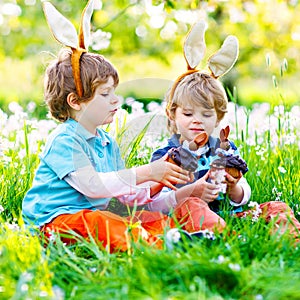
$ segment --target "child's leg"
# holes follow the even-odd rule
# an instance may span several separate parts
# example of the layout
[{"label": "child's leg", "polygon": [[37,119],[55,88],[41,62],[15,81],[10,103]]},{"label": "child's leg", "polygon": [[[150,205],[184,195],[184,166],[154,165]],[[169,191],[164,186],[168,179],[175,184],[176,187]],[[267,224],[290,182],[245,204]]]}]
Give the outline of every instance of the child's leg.
[{"label": "child's leg", "polygon": [[300,225],[299,221],[295,218],[294,214],[290,207],[286,203],[279,201],[272,201],[268,202],[262,203],[258,205],[260,211],[255,210],[255,212],[252,210],[248,210],[240,213],[236,213],[237,217],[244,217],[249,215],[253,217],[254,213],[256,217],[260,217],[265,218],[266,222],[270,222],[273,218],[276,222],[275,225],[276,227],[272,230],[275,232],[279,230],[282,232],[288,230],[291,235],[298,239],[299,239],[300,235]]},{"label": "child's leg", "polygon": [[[86,210],[82,210],[75,214],[64,214],[57,217],[50,223],[46,224],[42,229],[45,233],[45,234],[49,236],[49,231],[53,231],[61,233],[69,233],[73,231],[85,238],[88,239],[90,234],[96,240],[101,242],[103,247],[107,249],[111,252],[118,251],[125,251],[129,248],[130,242],[133,238],[134,241],[141,239],[150,244],[158,242],[157,246],[161,247],[160,241],[155,237],[148,233],[145,229],[140,226],[133,226],[129,229],[129,224],[128,220],[110,212],[97,210],[96,211]],[[76,241],[69,238],[66,239],[62,238],[63,241],[68,242]]]},{"label": "child's leg", "polygon": [[298,220],[296,219],[292,210],[286,203],[278,201],[271,201],[269,202],[263,203],[259,205],[262,211],[262,216],[268,223],[271,219],[275,219],[278,227],[274,230],[277,231],[279,228],[284,233],[287,229],[290,234],[296,238],[300,238],[300,224]]},{"label": "child's leg", "polygon": [[225,221],[208,207],[208,204],[199,198],[195,197],[189,197],[175,207],[174,214],[175,218],[179,224],[183,225],[183,229],[187,230],[189,232],[193,232],[206,229],[211,230],[216,230],[222,232],[226,225]]},{"label": "child's leg", "polygon": [[154,235],[162,235],[165,231],[166,230],[172,227],[174,227],[174,223],[171,218],[164,214],[160,212],[153,212],[145,210],[141,211],[137,211],[134,216],[131,216],[127,217],[127,220],[132,223],[140,222],[142,227],[147,230],[150,234]]}]

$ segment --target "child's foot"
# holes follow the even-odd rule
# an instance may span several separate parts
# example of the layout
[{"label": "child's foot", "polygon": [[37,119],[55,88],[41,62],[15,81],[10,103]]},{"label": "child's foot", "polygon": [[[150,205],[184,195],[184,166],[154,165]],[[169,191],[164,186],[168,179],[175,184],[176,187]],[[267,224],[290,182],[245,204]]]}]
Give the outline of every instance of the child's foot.
[{"label": "child's foot", "polygon": [[213,232],[206,229],[207,230],[202,230],[195,232],[190,233],[188,234],[192,237],[193,241],[194,239],[205,238],[211,240],[215,240],[216,238]]},{"label": "child's foot", "polygon": [[199,239],[206,239],[213,240],[215,239],[215,235],[211,232],[207,230],[202,230],[195,232],[190,233],[185,230],[180,229],[176,228],[172,228],[174,229],[171,229],[166,233],[165,238],[166,247],[171,250],[175,247],[177,246],[181,246],[185,244],[189,244],[193,241],[195,241]]},{"label": "child's foot", "polygon": [[192,241],[192,239],[190,235],[187,231],[178,229],[179,228],[173,228],[166,232],[165,237],[165,242],[166,246],[169,250],[173,250],[175,246],[176,247],[188,242]]}]

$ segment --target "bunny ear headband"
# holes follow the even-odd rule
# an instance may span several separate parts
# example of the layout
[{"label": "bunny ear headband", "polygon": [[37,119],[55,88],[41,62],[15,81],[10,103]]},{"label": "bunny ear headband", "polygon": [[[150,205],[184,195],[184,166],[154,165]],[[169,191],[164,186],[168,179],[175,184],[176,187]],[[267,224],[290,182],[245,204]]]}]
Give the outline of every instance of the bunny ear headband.
[{"label": "bunny ear headband", "polygon": [[[196,72],[200,72],[196,68],[204,56],[206,48],[205,39],[204,37],[207,26],[206,22],[202,20],[194,24],[188,33],[185,40],[183,49],[184,51],[184,56],[187,63],[187,72],[178,77],[173,86],[171,90],[166,109],[169,111],[171,107],[172,103],[172,99],[174,95],[175,90],[181,80],[186,76]],[[211,76],[216,79],[228,72],[232,68],[236,61],[238,56],[238,39],[234,36],[231,35],[226,38],[223,44],[219,50],[208,59],[208,67],[211,73]]]},{"label": "bunny ear headband", "polygon": [[84,9],[82,13],[78,36],[74,25],[59,12],[56,9],[49,1],[43,2],[43,8],[48,24],[53,35],[56,40],[64,46],[70,47],[72,50],[72,55],[71,60],[74,80],[76,88],[76,91],[79,97],[83,97],[83,88],[80,75],[80,58],[83,53],[87,52],[89,44],[90,36],[90,22],[94,7],[94,0],[89,0]]}]

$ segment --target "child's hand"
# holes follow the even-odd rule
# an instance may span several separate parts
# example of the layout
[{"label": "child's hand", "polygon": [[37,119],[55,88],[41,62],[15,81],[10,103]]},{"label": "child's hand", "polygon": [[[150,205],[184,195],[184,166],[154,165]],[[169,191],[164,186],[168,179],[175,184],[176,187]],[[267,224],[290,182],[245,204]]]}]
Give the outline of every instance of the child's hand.
[{"label": "child's hand", "polygon": [[227,173],[226,173],[225,177],[225,181],[227,185],[227,192],[229,192],[234,189],[236,185],[239,181],[242,176],[242,172],[240,170],[239,172],[239,176],[236,178]]},{"label": "child's hand", "polygon": [[176,187],[173,185],[180,184],[186,184],[186,183],[191,181],[192,179],[190,175],[190,172],[185,170],[178,166],[169,162],[165,161],[164,157],[151,163],[149,165],[151,168],[151,173],[150,175],[152,180],[160,183],[176,191]]},{"label": "child's hand", "polygon": [[242,187],[238,185],[237,185],[239,181],[242,177],[242,173],[240,170],[239,175],[239,176],[240,177],[236,178],[226,173],[225,177],[227,186],[227,190],[226,192],[230,199],[235,202],[238,203],[239,203],[242,201],[244,193]]},{"label": "child's hand", "polygon": [[210,175],[208,171],[204,176],[195,182],[195,187],[193,191],[193,196],[197,197],[201,199],[207,203],[209,203],[213,201],[218,197],[219,193],[219,188],[217,185],[207,182],[208,179]]}]

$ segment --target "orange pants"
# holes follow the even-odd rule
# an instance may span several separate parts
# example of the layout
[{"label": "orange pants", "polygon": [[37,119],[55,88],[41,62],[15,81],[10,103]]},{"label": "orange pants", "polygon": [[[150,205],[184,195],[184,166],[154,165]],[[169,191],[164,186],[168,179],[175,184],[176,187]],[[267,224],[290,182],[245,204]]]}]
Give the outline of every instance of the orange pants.
[{"label": "orange pants", "polygon": [[102,248],[110,252],[129,250],[132,239],[136,241],[141,238],[149,244],[155,244],[157,241],[157,245],[160,249],[162,241],[160,239],[149,233],[138,223],[131,225],[129,220],[108,211],[102,211],[98,210],[94,211],[85,209],[73,214],[63,214],[55,218],[52,222],[45,225],[41,229],[44,233],[46,237],[51,238],[52,232],[58,232],[62,241],[68,243],[72,243],[76,241],[75,235],[77,234],[86,239],[90,239],[90,236],[97,241]]},{"label": "orange pants", "polygon": [[[214,231],[222,232],[226,225],[225,221],[215,213],[209,209],[208,204],[196,197],[189,197],[176,206],[172,218],[159,212],[143,211],[138,211],[132,216],[126,217],[122,217],[108,211],[93,210],[82,210],[75,214],[64,214],[57,217],[50,223],[43,226],[42,230],[48,238],[52,235],[51,231],[72,234],[72,231],[85,238],[93,237],[97,242],[101,243],[103,248],[110,252],[121,251],[125,251],[129,249],[132,241],[142,240],[148,244],[153,245],[158,248],[162,248],[163,243],[159,236],[163,234],[166,230],[179,226],[189,232],[197,231],[207,229]],[[294,236],[299,238],[300,224],[294,216],[290,208],[283,202],[272,201],[260,205],[262,212],[261,216],[268,221],[272,218],[276,218],[276,224],[280,225],[281,230],[288,230]],[[70,237],[61,237],[63,241],[68,243],[76,241]],[[251,213],[251,211],[247,211],[236,215],[242,217]]]},{"label": "orange pants", "polygon": [[[299,241],[300,235],[300,222],[296,219],[292,210],[286,203],[279,201],[269,201],[271,202],[266,202],[258,205],[261,211],[259,216],[266,220],[266,222],[270,222],[273,218],[275,221],[275,228],[273,228],[273,232],[279,231],[283,233],[287,231],[295,238]],[[237,213],[237,217],[253,216],[253,210],[248,210],[248,211]]]},{"label": "orange pants", "polygon": [[210,210],[205,202],[198,198],[193,198],[188,198],[176,207],[173,218],[159,212],[141,211],[136,212],[133,216],[126,217],[122,217],[108,211],[102,211],[98,210],[94,211],[85,209],[73,214],[62,214],[41,228],[46,237],[50,238],[53,232],[57,232],[61,234],[61,239],[67,243],[71,243],[76,240],[72,236],[72,232],[77,234],[86,239],[93,238],[101,243],[103,248],[108,250],[109,252],[122,251],[129,249],[131,242],[141,239],[147,243],[161,249],[163,245],[159,235],[163,234],[165,230],[182,225],[182,228],[190,232],[197,231],[201,229],[217,229],[222,230],[226,223],[216,214]]}]

